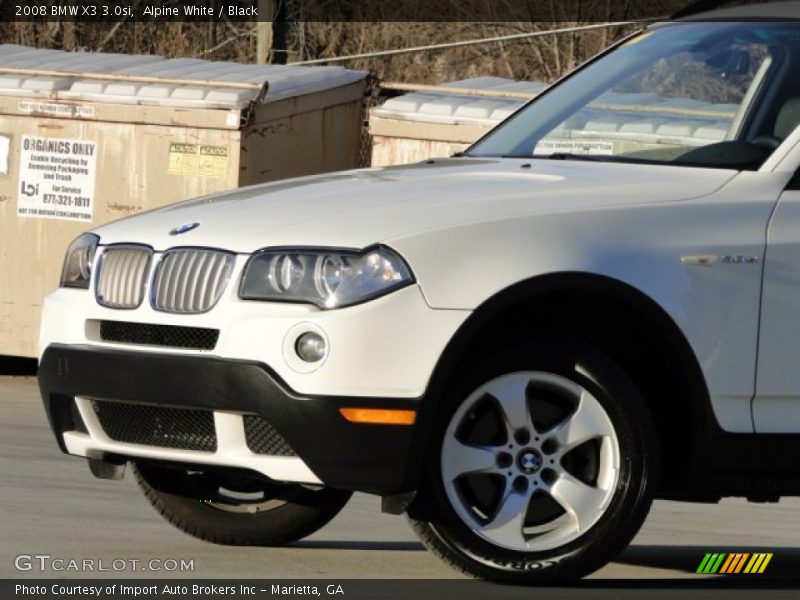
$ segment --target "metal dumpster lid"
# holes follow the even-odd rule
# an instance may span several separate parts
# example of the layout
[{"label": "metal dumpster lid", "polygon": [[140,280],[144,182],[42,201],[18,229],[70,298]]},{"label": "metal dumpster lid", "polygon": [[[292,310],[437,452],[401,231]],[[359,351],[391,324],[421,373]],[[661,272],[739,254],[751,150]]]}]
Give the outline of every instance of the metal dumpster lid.
[{"label": "metal dumpster lid", "polygon": [[95,101],[99,102],[213,109],[240,109],[256,98],[265,81],[269,89],[262,101],[267,102],[318,92],[342,86],[364,79],[367,73],[338,67],[316,66],[257,65],[189,58],[167,59],[160,56],[64,51],[32,48],[13,44],[1,44],[0,49],[0,96],[41,97],[52,99]]},{"label": "metal dumpster lid", "polygon": [[[725,140],[739,108],[736,104],[714,104],[687,98],[669,98],[647,93],[620,93],[609,91],[558,127],[552,134],[558,134],[559,130],[584,131],[587,135],[605,139],[628,139],[655,143],[662,142],[697,144]],[[453,125],[474,124],[493,126],[509,116],[525,103],[525,99],[500,97],[496,92],[526,93],[531,99],[547,86],[539,82],[517,81],[495,77],[479,77],[438,86],[435,92],[419,91],[389,99],[382,105],[371,110],[371,116],[400,120]],[[459,94],[459,89],[469,89],[470,95]],[[480,96],[482,90],[494,95]]]},{"label": "metal dumpster lid", "polygon": [[[493,125],[504,119],[524,104],[525,100],[518,97],[501,97],[500,93],[507,92],[517,96],[524,95],[532,97],[547,87],[545,83],[533,81],[517,81],[498,77],[484,76],[442,84],[436,92],[425,91],[413,92],[390,99],[381,105],[372,109],[371,114],[380,117],[451,124],[467,123]],[[484,91],[497,95],[464,94],[459,93],[459,89],[475,92]],[[442,88],[449,88],[446,93]]]}]

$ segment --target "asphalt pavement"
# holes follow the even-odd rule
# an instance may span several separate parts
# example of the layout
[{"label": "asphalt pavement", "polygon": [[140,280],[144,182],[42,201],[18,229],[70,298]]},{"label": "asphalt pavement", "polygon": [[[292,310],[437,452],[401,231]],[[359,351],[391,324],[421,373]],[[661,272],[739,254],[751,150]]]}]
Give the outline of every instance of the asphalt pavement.
[{"label": "asphalt pavement", "polygon": [[[83,459],[61,455],[48,428],[33,377],[0,377],[0,578],[142,577],[211,579],[218,578],[457,579],[461,576],[430,554],[415,539],[403,517],[381,514],[379,498],[358,494],[331,524],[308,538],[285,548],[246,548],[217,546],[194,539],[171,527],[151,508],[128,473],[122,482],[93,479]],[[789,498],[775,504],[752,504],[734,498],[715,505],[657,502],[639,535],[621,556],[590,578],[558,593],[551,589],[545,597],[686,597],[686,591],[729,598],[732,592],[743,591],[745,597],[800,597],[800,498]],[[766,574],[757,576],[705,577],[694,573],[705,552],[740,552],[774,552]],[[39,570],[40,561],[94,560],[95,571]],[[117,558],[137,567],[97,572],[100,562],[108,569]],[[171,560],[191,562],[191,570],[165,571]],[[161,571],[140,570],[152,559],[161,559]],[[21,556],[50,555],[50,559],[17,559]],[[17,570],[29,564],[30,570]]]}]

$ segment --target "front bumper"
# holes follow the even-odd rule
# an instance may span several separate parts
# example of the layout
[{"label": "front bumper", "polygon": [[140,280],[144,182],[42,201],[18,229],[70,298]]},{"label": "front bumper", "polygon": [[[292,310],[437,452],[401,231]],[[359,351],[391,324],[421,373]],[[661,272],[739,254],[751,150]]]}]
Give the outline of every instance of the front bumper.
[{"label": "front bumper", "polygon": [[[100,459],[148,459],[252,469],[276,480],[309,483],[379,494],[395,494],[416,489],[421,458],[412,450],[422,445],[419,426],[355,424],[348,421],[338,412],[341,407],[418,408],[421,399],[300,395],[290,388],[276,373],[263,363],[209,356],[129,351],[86,345],[49,344],[40,359],[39,384],[48,418],[63,452]],[[115,440],[108,436],[93,410],[92,400],[158,407],[190,408],[212,411],[217,447],[213,452],[158,447]],[[295,452],[297,456],[273,456],[254,454],[245,442],[242,415],[255,414],[269,421]],[[84,424],[76,429],[73,408],[77,407]]]},{"label": "front bumper", "polygon": [[[46,297],[43,308],[39,345],[41,354],[52,344],[82,345],[168,354],[212,355],[223,358],[254,361],[268,365],[289,388],[305,396],[416,398],[425,392],[435,366],[446,346],[469,315],[469,311],[433,309],[427,304],[419,286],[412,285],[368,302],[335,310],[321,310],[310,305],[242,300],[238,297],[238,286],[247,257],[238,255],[230,283],[216,306],[203,314],[182,314],[156,311],[146,301],[137,309],[121,310],[101,306],[95,299],[94,281],[90,290],[58,288]],[[129,322],[137,324],[214,329],[219,331],[218,341],[211,350],[191,350],[151,345],[106,341],[99,333],[98,323],[103,321]],[[301,364],[294,351],[294,341],[305,331],[319,332],[328,342],[328,355],[318,364]]]}]

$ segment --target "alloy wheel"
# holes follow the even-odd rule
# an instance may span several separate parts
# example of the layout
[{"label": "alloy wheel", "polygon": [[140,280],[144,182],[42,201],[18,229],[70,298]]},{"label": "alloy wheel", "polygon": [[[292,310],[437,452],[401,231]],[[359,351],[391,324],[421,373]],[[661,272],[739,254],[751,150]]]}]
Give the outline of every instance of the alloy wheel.
[{"label": "alloy wheel", "polygon": [[487,542],[506,549],[525,552],[543,551],[568,544],[590,529],[601,517],[610,503],[619,479],[620,453],[616,430],[601,403],[583,386],[561,375],[536,370],[506,374],[486,382],[467,397],[454,414],[445,432],[441,455],[441,474],[447,498],[461,521]]}]

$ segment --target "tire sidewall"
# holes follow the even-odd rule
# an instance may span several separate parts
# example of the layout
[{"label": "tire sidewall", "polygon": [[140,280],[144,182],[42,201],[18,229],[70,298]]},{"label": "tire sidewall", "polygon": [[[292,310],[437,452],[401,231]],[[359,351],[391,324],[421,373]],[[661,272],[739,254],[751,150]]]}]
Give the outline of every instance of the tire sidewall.
[{"label": "tire sidewall", "polygon": [[353,493],[334,489],[308,490],[298,486],[296,495],[282,504],[271,509],[255,512],[233,512],[220,509],[198,498],[161,489],[158,481],[154,478],[159,471],[158,466],[145,463],[133,465],[137,482],[149,501],[166,520],[190,535],[219,543],[237,545],[280,545],[301,539],[321,528],[337,515],[348,501]]},{"label": "tire sidewall", "polygon": [[[438,550],[456,554],[455,558],[466,563],[471,572],[492,579],[511,579],[521,577],[572,577],[583,576],[605,564],[624,548],[639,528],[650,507],[650,479],[648,466],[656,457],[651,443],[654,438],[649,414],[640,394],[628,377],[606,358],[576,343],[562,343],[529,348],[503,351],[473,362],[459,373],[464,377],[449,387],[434,427],[434,446],[426,480],[431,483],[426,493],[432,500],[432,517],[426,525],[443,547]],[[604,408],[616,431],[620,454],[620,468],[616,489],[606,510],[588,531],[565,545],[549,550],[533,552],[522,552],[496,547],[469,529],[455,513],[445,492],[441,474],[442,445],[447,428],[458,407],[482,384],[502,375],[520,371],[541,371],[563,376],[577,383],[592,394]]]}]

